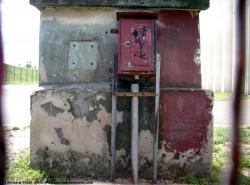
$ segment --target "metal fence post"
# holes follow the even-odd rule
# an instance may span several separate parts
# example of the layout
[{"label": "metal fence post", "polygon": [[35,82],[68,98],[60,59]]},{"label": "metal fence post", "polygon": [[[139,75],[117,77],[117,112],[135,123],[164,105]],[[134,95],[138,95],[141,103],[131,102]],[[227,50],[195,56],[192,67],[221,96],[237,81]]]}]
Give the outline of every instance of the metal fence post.
[{"label": "metal fence post", "polygon": [[28,81],[28,68],[26,68],[26,81]]},{"label": "metal fence post", "polygon": [[32,83],[33,81],[33,69],[31,70],[32,76],[31,74],[32,78],[31,76]]},{"label": "metal fence post", "polygon": [[22,80],[22,68],[20,68],[20,83]]},{"label": "metal fence post", "polygon": [[14,80],[15,82],[15,77],[16,69],[14,65],[14,67]]},{"label": "metal fence post", "polygon": [[7,65],[5,65],[4,69],[5,77],[5,81],[7,81]]}]

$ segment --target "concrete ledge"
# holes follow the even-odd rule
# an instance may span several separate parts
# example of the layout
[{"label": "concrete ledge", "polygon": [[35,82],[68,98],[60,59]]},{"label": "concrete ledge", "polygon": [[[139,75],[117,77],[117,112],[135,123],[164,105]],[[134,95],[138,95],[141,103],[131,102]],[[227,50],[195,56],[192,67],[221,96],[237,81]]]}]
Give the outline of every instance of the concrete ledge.
[{"label": "concrete ledge", "polygon": [[132,0],[30,0],[30,3],[35,6],[39,8],[41,7],[54,6],[93,6],[114,7],[127,7],[148,8],[165,8],[184,9],[189,9],[204,10],[208,8],[209,6],[209,0],[171,0],[166,1],[158,0],[136,0],[138,1]]}]

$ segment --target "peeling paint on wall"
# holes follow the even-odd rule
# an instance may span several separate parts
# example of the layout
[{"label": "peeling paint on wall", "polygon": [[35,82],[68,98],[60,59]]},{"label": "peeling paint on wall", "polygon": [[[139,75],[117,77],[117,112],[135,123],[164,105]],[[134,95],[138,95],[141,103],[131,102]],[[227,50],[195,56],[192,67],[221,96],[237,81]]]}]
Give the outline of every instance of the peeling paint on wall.
[{"label": "peeling paint on wall", "polygon": [[70,144],[69,140],[64,137],[63,135],[62,128],[54,128],[57,135],[60,140],[61,144],[68,145]]},{"label": "peeling paint on wall", "polygon": [[200,65],[201,64],[200,57],[200,49],[196,49],[195,51],[194,60],[197,65]]},{"label": "peeling paint on wall", "polygon": [[153,135],[151,131],[149,130],[142,130],[139,134],[139,142],[138,147],[139,145],[139,159],[140,165],[142,165],[148,161],[152,161],[153,155],[153,139]]},{"label": "peeling paint on wall", "polygon": [[59,113],[63,113],[64,111],[64,109],[57,107],[55,105],[54,106],[52,102],[47,102],[49,103],[42,104],[41,106],[44,110],[45,111],[47,112],[49,116],[53,116],[54,117]]},{"label": "peeling paint on wall", "polygon": [[[83,85],[73,86],[59,88],[42,90],[34,93],[31,99],[32,105],[31,113],[32,117],[31,126],[31,160],[32,166],[46,168],[51,174],[56,173],[56,168],[64,175],[85,175],[93,177],[104,177],[109,169],[110,162],[111,112],[111,90],[109,85],[96,85],[87,84]],[[165,138],[171,134],[161,132],[159,143],[159,174],[165,176],[182,174],[185,170],[195,168],[191,170],[199,169],[197,173],[210,171],[209,164],[211,164],[211,141],[212,125],[212,121],[208,119],[209,123],[205,123],[208,130],[207,138],[203,140],[201,148],[188,148],[181,152]],[[117,143],[116,147],[117,161],[117,175],[126,177],[130,166],[130,109],[130,98],[121,98],[119,101],[117,116]],[[147,178],[152,172],[152,145],[153,138],[152,131],[152,121],[150,121],[152,111],[153,99],[140,99],[140,116],[141,114],[139,133],[139,169],[141,176]],[[54,116],[48,116],[48,113],[40,106],[47,103],[45,102],[50,102],[65,111]],[[208,98],[211,93],[198,90],[186,91],[184,92],[192,94],[199,93]],[[185,110],[185,102],[180,98],[179,104],[175,101],[179,110]],[[82,116],[74,117],[71,111],[72,107]],[[77,99],[77,103],[70,105],[69,99],[72,101]],[[95,114],[91,119],[87,119],[88,114]],[[195,105],[189,110],[196,111]],[[97,169],[97,165],[102,165],[102,169]],[[208,107],[206,115],[212,110]],[[177,141],[181,136],[176,135]],[[78,169],[80,163],[82,168]],[[100,171],[104,171],[102,176]],[[198,109],[203,109],[203,106]],[[167,113],[170,110],[166,109]]]}]

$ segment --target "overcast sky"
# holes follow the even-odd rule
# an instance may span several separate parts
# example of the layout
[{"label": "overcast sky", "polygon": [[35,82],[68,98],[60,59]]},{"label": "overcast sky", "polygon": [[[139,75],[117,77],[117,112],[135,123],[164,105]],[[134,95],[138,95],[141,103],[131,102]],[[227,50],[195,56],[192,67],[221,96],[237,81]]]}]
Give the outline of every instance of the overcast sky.
[{"label": "overcast sky", "polygon": [[34,7],[29,4],[29,0],[2,0],[2,25],[4,48],[4,53],[5,61],[3,62],[10,64],[17,65],[21,64],[21,66],[27,64],[27,61],[31,61],[33,66],[38,66],[39,30],[40,12]]}]

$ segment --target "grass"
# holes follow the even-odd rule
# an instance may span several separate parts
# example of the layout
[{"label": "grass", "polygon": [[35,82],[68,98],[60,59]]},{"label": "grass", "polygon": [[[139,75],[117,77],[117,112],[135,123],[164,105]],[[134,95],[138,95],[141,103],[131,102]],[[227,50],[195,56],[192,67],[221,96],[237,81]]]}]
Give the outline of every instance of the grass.
[{"label": "grass", "polygon": [[214,147],[224,143],[229,140],[229,129],[226,127],[215,127],[214,130],[214,136],[213,141]]},{"label": "grass", "polygon": [[240,175],[240,185],[250,185],[250,177],[247,177],[243,175]]},{"label": "grass", "polygon": [[17,131],[21,129],[18,127],[4,127],[5,132],[8,132],[6,133],[13,131]]},{"label": "grass", "polygon": [[242,137],[241,138],[242,143],[245,144],[250,144],[250,127],[247,127],[243,129],[242,128],[240,133]]},{"label": "grass", "polygon": [[7,171],[6,178],[6,182],[9,183],[15,183],[13,184],[19,183],[17,184],[23,183],[28,184],[33,183],[31,184],[38,183],[53,183],[53,184],[57,183],[61,183],[65,184],[66,183],[68,179],[65,177],[50,177],[45,171],[37,169],[34,169],[29,166],[30,162],[30,155],[27,151],[19,156],[15,159],[10,161],[8,161],[7,168],[6,173]]},{"label": "grass", "polygon": [[6,82],[5,80],[4,85],[11,85],[9,84],[16,85],[36,85],[39,83],[37,82],[31,82],[17,81],[8,81]]},{"label": "grass", "polygon": [[[214,95],[214,100],[217,101],[228,101],[232,99],[232,93],[215,92]],[[250,95],[241,95],[242,100],[250,100]]]},{"label": "grass", "polygon": [[7,64],[4,64],[4,84],[20,84],[24,85],[33,84],[37,84],[38,82],[38,70],[36,69],[20,67],[15,66]]},{"label": "grass", "polygon": [[30,160],[30,156],[29,153],[25,153],[15,159],[16,160],[9,161],[9,163],[7,167],[7,182],[11,182],[12,183],[16,182],[31,183],[43,183],[47,181],[47,177],[46,173],[40,170],[36,170],[29,167]]},{"label": "grass", "polygon": [[[212,172],[211,177],[207,178],[203,177],[199,177],[188,174],[180,178],[180,182],[188,184],[203,185],[208,185],[215,184],[213,185],[221,184],[223,179],[222,180],[221,173],[222,171],[228,168],[229,150],[230,145],[229,144],[229,138],[230,132],[228,127],[215,127],[214,130],[213,153],[213,157]],[[242,148],[242,154],[241,159],[240,166],[242,170],[250,170],[250,127],[244,127],[246,128],[241,128],[240,132],[241,134],[241,143],[244,144]],[[250,185],[250,178],[249,176],[245,176],[242,174],[240,174],[240,185]]]},{"label": "grass", "polygon": [[180,178],[181,183],[190,184],[205,185],[209,185],[210,182],[209,182],[207,178],[204,177],[204,178],[197,177],[193,175],[189,174],[186,175]]},{"label": "grass", "polygon": [[244,150],[241,160],[241,168],[248,169],[250,169],[250,150],[246,150],[245,152]]}]

